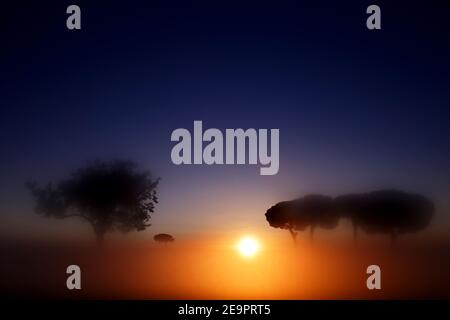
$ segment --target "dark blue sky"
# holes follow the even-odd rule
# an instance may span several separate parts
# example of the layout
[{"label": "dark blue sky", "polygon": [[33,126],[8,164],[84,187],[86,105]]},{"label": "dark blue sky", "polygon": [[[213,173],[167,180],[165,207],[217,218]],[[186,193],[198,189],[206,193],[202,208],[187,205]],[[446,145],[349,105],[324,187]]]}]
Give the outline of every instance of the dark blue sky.
[{"label": "dark blue sky", "polygon": [[[34,3],[19,1],[12,5],[2,5],[0,65],[1,83],[1,179],[0,184],[2,211],[11,211],[19,202],[24,180],[34,178],[43,181],[62,177],[71,169],[93,159],[129,158],[163,176],[161,214],[168,218],[160,223],[167,226],[182,214],[181,208],[185,203],[226,194],[234,203],[247,200],[260,205],[248,217],[248,224],[271,202],[303,192],[331,192],[358,191],[363,188],[392,186],[429,193],[446,203],[450,188],[450,78],[450,35],[447,28],[450,10],[443,2],[436,3],[407,1],[181,1],[119,1],[41,1]],[[277,176],[261,177],[256,167],[175,167],[170,160],[170,133],[181,126],[192,130],[193,120],[203,120],[205,127],[228,128],[280,128],[280,171]],[[65,28],[65,8],[72,3],[80,5],[82,12],[82,31],[70,31]],[[365,28],[366,8],[373,3],[380,5],[382,12],[382,30],[370,31]],[[205,203],[189,209],[208,215],[211,209]]]}]

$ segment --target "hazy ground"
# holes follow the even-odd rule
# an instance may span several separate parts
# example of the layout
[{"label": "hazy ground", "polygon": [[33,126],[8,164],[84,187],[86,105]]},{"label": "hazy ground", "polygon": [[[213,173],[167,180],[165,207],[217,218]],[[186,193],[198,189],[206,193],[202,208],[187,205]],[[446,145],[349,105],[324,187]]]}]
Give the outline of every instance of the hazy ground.
[{"label": "hazy ground", "polygon": [[[303,239],[295,249],[288,240],[278,243],[265,244],[260,253],[251,258],[245,258],[239,254],[230,238],[207,242],[203,240],[174,243],[170,245],[140,244],[110,244],[101,249],[79,244],[64,244],[56,245],[39,241],[2,241],[0,251],[1,294],[14,297],[109,298],[172,299],[287,299],[418,298],[450,298],[450,245],[444,243],[410,244],[400,242],[395,248],[390,248],[387,241],[374,244],[361,243],[356,247],[350,242],[318,243],[311,245]],[[76,264],[82,268],[82,291],[68,291],[65,286],[66,278],[66,266]],[[366,267],[372,264],[379,264],[382,270],[382,291],[369,291],[366,287]]]}]

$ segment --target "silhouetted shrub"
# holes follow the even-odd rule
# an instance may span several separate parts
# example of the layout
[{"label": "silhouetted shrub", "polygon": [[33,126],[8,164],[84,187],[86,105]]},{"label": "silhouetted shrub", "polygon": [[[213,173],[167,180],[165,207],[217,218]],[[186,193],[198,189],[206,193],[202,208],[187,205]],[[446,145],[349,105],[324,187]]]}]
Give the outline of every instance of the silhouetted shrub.
[{"label": "silhouetted shrub", "polygon": [[166,244],[167,243],[175,241],[174,237],[173,236],[169,234],[162,233],[154,236],[153,239],[157,242]]}]

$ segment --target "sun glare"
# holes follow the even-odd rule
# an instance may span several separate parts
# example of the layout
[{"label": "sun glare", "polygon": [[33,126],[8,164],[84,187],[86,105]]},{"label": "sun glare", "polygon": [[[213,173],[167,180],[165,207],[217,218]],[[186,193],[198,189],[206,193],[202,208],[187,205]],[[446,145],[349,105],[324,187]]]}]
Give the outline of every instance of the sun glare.
[{"label": "sun glare", "polygon": [[251,237],[243,237],[238,243],[237,247],[241,255],[246,256],[244,257],[249,257],[253,256],[259,251],[260,247],[257,240],[255,238]]}]

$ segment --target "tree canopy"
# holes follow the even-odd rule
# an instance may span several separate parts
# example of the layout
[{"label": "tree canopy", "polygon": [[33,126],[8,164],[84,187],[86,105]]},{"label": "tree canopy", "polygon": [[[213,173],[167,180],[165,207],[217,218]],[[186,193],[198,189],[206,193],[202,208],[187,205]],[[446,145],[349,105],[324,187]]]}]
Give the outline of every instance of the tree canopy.
[{"label": "tree canopy", "polygon": [[339,218],[335,215],[333,198],[327,196],[316,194],[312,194],[290,201],[284,201],[277,204],[268,209],[265,215],[271,227],[285,229],[289,231],[295,243],[298,232],[304,230],[308,227],[310,227],[311,239],[313,238],[314,231],[317,226],[328,229],[336,227],[338,223]]},{"label": "tree canopy", "polygon": [[315,227],[330,229],[337,227],[340,218],[345,218],[351,221],[354,229],[354,237],[356,241],[358,228],[369,234],[377,233],[390,235],[393,242],[400,234],[415,232],[425,229],[431,221],[434,211],[434,206],[432,201],[421,195],[409,193],[403,191],[386,189],[365,193],[359,193],[342,195],[335,198],[316,194],[304,196],[294,200],[280,202],[268,209],[265,215],[271,227],[289,230],[295,242],[298,231],[303,231],[309,226],[312,238]]},{"label": "tree canopy", "polygon": [[36,212],[46,217],[61,218],[78,217],[92,225],[99,244],[103,242],[105,233],[115,230],[126,232],[134,230],[140,231],[150,226],[151,215],[155,209],[155,205],[158,201],[156,191],[160,178],[153,179],[149,172],[140,172],[135,164],[129,161],[116,160],[107,162],[99,161],[74,171],[69,178],[61,181],[55,186],[52,182],[42,188],[35,183],[27,183],[36,202]]}]

